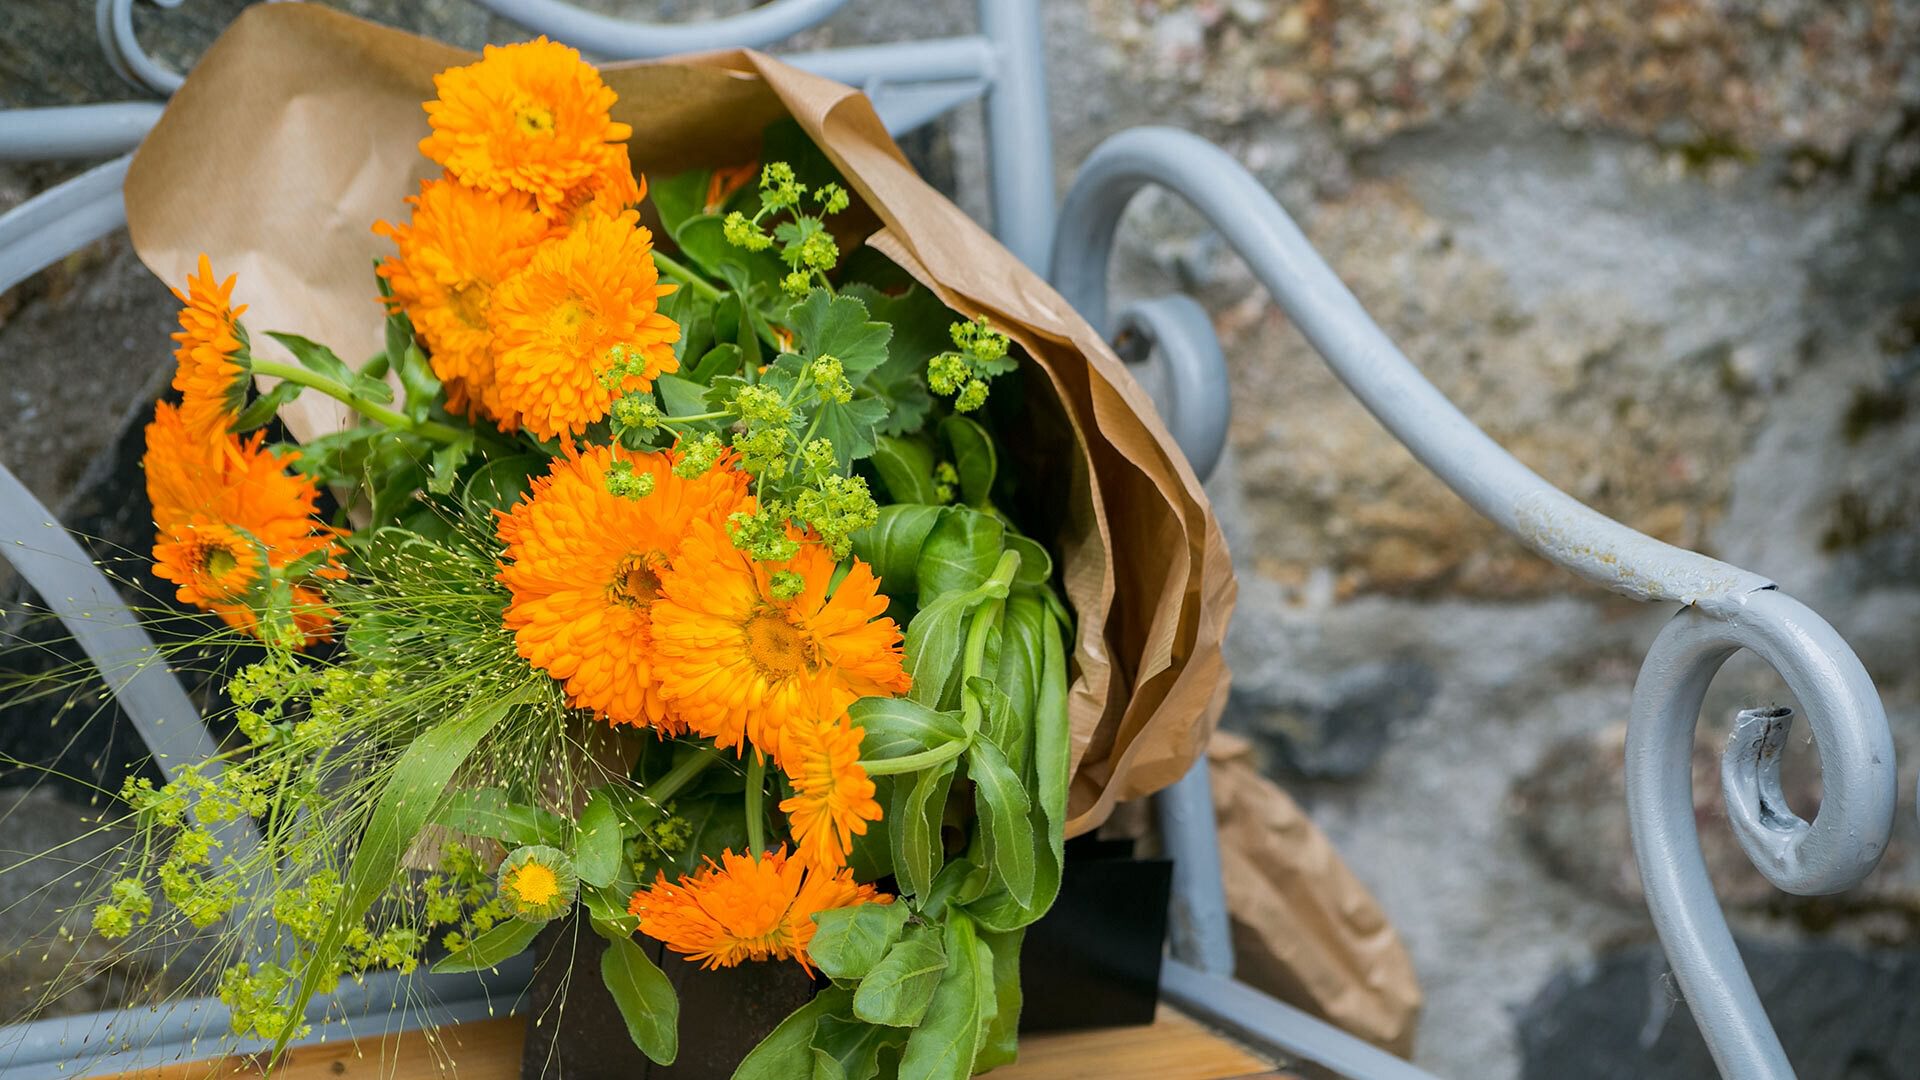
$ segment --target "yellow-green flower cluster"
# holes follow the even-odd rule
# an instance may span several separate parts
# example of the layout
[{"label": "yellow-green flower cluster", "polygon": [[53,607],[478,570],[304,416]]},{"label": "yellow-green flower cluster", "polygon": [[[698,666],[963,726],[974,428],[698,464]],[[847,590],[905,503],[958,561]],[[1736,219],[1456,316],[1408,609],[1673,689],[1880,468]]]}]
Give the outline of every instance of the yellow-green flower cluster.
[{"label": "yellow-green flower cluster", "polygon": [[945,395],[955,395],[954,409],[962,413],[974,411],[984,405],[988,395],[988,382],[992,377],[1016,369],[1017,363],[1008,356],[1010,342],[1006,335],[991,328],[985,316],[953,324],[949,332],[955,348],[931,358],[928,363],[927,383],[934,392]]}]

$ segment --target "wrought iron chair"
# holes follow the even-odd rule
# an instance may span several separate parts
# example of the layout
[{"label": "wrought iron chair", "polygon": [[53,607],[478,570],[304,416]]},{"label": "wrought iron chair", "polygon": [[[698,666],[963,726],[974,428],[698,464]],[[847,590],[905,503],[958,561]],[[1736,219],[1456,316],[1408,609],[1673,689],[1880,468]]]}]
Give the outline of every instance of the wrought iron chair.
[{"label": "wrought iron chair", "polygon": [[[1771,665],[1810,714],[1826,793],[1812,823],[1794,816],[1780,790],[1779,763],[1791,717],[1784,709],[1742,712],[1721,764],[1728,817],[1747,856],[1776,887],[1803,895],[1839,891],[1860,882],[1878,863],[1894,822],[1896,777],[1890,732],[1876,690],[1852,650],[1826,622],[1763,577],[1641,535],[1558,491],[1498,446],[1427,382],[1373,322],[1281,208],[1244,168],[1210,143],[1183,131],[1147,127],[1112,136],[1084,164],[1055,220],[1040,20],[1033,0],[979,0],[979,33],[948,39],[790,54],[788,61],[866,90],[891,131],[904,134],[972,100],[984,102],[994,231],[1023,261],[1041,269],[1092,324],[1130,332],[1138,363],[1158,366],[1156,404],[1200,477],[1212,471],[1224,444],[1230,392],[1218,343],[1203,310],[1187,296],[1159,297],[1110,313],[1105,277],[1121,213],[1140,188],[1154,184],[1181,195],[1217,228],[1346,385],[1395,437],[1471,505],[1543,557],[1615,593],[1681,607],[1650,647],[1634,690],[1627,754],[1627,791],[1634,847],[1654,922],[1679,983],[1723,1076],[1777,1080],[1793,1074],[1741,961],[1708,880],[1694,821],[1690,764],[1693,731],[1711,678],[1732,653],[1748,648]],[[1261,1047],[1354,1077],[1400,1080],[1429,1074],[1236,981],[1206,760],[1157,800],[1176,874],[1172,937],[1161,988],[1168,1001]],[[208,757],[213,741],[197,723],[161,723],[196,712],[106,578],[38,501],[0,464],[0,550],[81,643],[162,767]],[[141,101],[0,112],[0,160],[112,158],[0,216],[0,291],[125,223],[120,187],[132,151],[164,107]],[[181,1057],[196,1038],[226,1029],[225,1007],[203,998],[155,1012],[113,1013],[38,1021],[0,1031],[0,1069],[23,1080],[123,1069]],[[685,26],[651,25],[585,12],[561,0],[475,0],[498,15],[607,59],[774,43],[831,16],[845,0],[776,0],[736,16]],[[325,1037],[376,1036],[398,1028],[459,1022],[512,1010],[531,968],[524,957],[484,976],[379,976],[312,1005]],[[99,42],[115,69],[139,90],[165,97],[182,79],[143,52],[133,33],[132,0],[96,0]]]}]

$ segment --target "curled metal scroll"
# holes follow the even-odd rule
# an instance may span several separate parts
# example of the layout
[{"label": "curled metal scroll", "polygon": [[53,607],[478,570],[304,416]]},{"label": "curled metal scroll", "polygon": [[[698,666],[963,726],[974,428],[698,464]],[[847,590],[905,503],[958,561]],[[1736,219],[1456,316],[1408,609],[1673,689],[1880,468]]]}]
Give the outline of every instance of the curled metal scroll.
[{"label": "curled metal scroll", "polygon": [[587,11],[563,0],[476,0],[482,7],[519,24],[602,57],[630,59],[662,57],[678,53],[742,47],[761,47],[808,29],[834,14],[847,0],[774,0],[741,13],[686,25],[647,23]]},{"label": "curled metal scroll", "polygon": [[[136,87],[161,96],[170,96],[184,81],[183,76],[154,60],[140,44],[134,31],[132,11],[135,0],[96,0],[96,30],[100,45],[114,71],[123,79]],[[177,7],[182,0],[146,0],[150,5],[167,8]]]},{"label": "curled metal scroll", "polygon": [[1061,210],[1052,264],[1054,281],[1068,301],[1098,327],[1107,320],[1107,268],[1121,215],[1132,196],[1149,183],[1164,187],[1190,201],[1244,260],[1331,368],[1383,425],[1469,504],[1546,558],[1597,584],[1639,600],[1669,600],[1685,605],[1652,646],[1636,687],[1628,747],[1628,795],[1636,851],[1655,927],[1722,1074],[1775,1080],[1792,1075],[1717,905],[1700,853],[1691,793],[1693,730],[1711,677],[1734,651],[1750,649],[1774,667],[1809,713],[1820,750],[1825,796],[1814,822],[1803,822],[1784,805],[1776,770],[1787,717],[1775,709],[1744,713],[1722,767],[1729,819],[1744,850],[1771,882],[1792,892],[1817,893],[1847,889],[1872,871],[1890,838],[1897,782],[1891,737],[1877,692],[1854,653],[1828,624],[1761,576],[1645,536],[1573,500],[1512,457],[1434,388],[1378,327],[1267,191],[1229,155],[1197,136],[1176,129],[1143,127],[1111,137],[1091,155]]},{"label": "curled metal scroll", "polygon": [[1707,875],[1695,821],[1691,763],[1696,721],[1712,677],[1733,653],[1748,648],[1774,668],[1806,711],[1819,749],[1824,795],[1813,823],[1804,822],[1787,806],[1778,779],[1779,759],[1793,714],[1786,708],[1743,710],[1722,758],[1722,787],[1729,822],[1750,860],[1774,886],[1800,895],[1837,892],[1861,882],[1878,863],[1891,832],[1896,798],[1893,747],[1881,702],[1864,668],[1832,627],[1798,601],[1774,590],[1761,590],[1720,614],[1685,607],[1666,625],[1649,651],[1635,686],[1626,757],[1627,799],[1635,852],[1649,907],[1677,980],[1723,1076],[1783,1080],[1794,1075],[1741,960]]}]

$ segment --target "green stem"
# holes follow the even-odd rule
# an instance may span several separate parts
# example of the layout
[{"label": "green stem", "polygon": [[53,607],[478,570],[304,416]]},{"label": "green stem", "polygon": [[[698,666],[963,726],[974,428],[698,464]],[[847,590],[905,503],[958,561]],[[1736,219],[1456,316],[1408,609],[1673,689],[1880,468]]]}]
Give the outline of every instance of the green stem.
[{"label": "green stem", "polygon": [[321,392],[347,405],[364,416],[392,429],[413,433],[444,443],[454,443],[467,438],[469,434],[437,421],[416,421],[404,414],[354,394],[352,390],[336,381],[297,365],[254,357],[249,364],[253,374],[270,376]]},{"label": "green stem", "polygon": [[957,739],[917,753],[894,758],[878,759],[863,759],[858,764],[870,776],[896,775],[915,772],[942,764],[963,754],[970,744],[970,739]]},{"label": "green stem", "polygon": [[757,859],[765,849],[765,817],[762,805],[764,793],[766,766],[765,757],[756,749],[750,754],[746,777],[745,802],[748,845],[753,856]]},{"label": "green stem", "polygon": [[731,417],[735,414],[729,410],[722,410],[684,416],[664,416],[659,419],[660,423],[667,425],[684,424]]},{"label": "green stem", "polygon": [[695,270],[656,249],[652,253],[652,257],[657,267],[661,272],[689,288],[697,295],[709,302],[715,302],[722,296],[722,291],[699,275]]},{"label": "green stem", "polygon": [[1005,597],[1020,564],[1018,551],[1008,550],[1003,553],[994,571],[977,590],[991,598],[974,612],[964,647],[962,679],[962,724],[969,736],[977,732],[981,721],[981,705],[975,696],[966,689],[967,681],[982,674],[987,640],[993,628],[998,625],[1005,606]]},{"label": "green stem", "polygon": [[663,805],[708,767],[720,760],[720,752],[709,745],[701,745],[696,753],[690,755],[676,764],[663,776],[646,786],[644,793],[655,805]]}]

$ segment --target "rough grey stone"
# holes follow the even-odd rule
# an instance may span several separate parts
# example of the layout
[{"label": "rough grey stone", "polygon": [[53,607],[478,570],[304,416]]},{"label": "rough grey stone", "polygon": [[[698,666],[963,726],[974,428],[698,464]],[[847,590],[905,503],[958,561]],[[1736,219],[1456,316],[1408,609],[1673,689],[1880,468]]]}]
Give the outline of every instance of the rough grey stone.
[{"label": "rough grey stone", "polygon": [[1324,696],[1313,700],[1285,697],[1268,688],[1237,688],[1232,692],[1226,722],[1228,726],[1252,734],[1280,769],[1306,779],[1349,780],[1364,776],[1383,753],[1396,727],[1421,717],[1438,685],[1434,671],[1415,660],[1398,660],[1357,664],[1328,680]]},{"label": "rough grey stone", "polygon": [[[1817,942],[1793,944],[1748,940],[1740,946],[1768,1015],[1773,1018],[1792,1066],[1801,1080],[1895,1080],[1912,1076],[1920,1054],[1920,950],[1882,950],[1870,953],[1844,946]],[[1520,1014],[1523,1080],[1685,1080],[1716,1075],[1709,1053],[1656,944],[1644,943],[1607,952],[1593,963],[1559,973]]]}]

